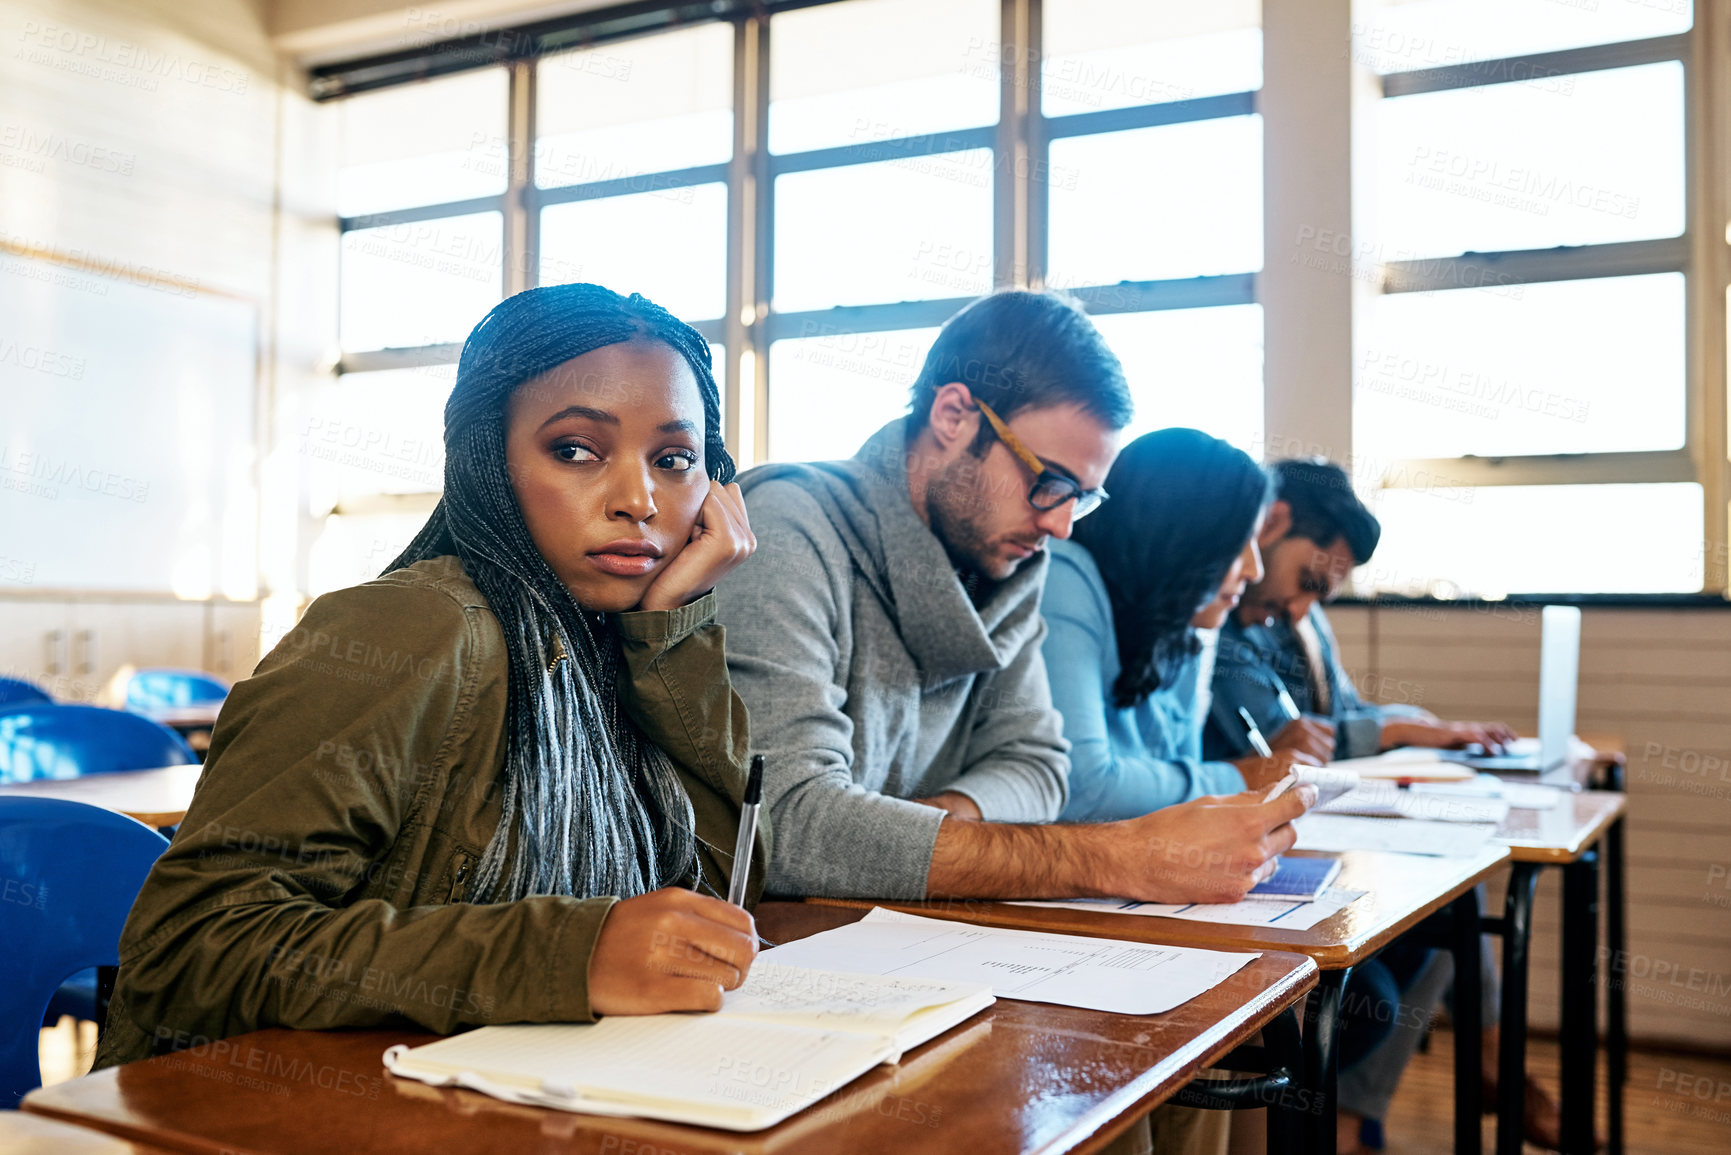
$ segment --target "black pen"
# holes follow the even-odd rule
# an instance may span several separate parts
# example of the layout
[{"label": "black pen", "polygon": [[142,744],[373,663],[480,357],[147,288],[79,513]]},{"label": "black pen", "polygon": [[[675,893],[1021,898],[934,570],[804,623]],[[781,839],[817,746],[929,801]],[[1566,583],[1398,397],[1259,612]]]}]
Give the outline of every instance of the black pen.
[{"label": "black pen", "polygon": [[743,907],[749,875],[761,800],[764,760],[761,754],[752,756],[743,802],[733,860],[733,866],[727,902]]}]

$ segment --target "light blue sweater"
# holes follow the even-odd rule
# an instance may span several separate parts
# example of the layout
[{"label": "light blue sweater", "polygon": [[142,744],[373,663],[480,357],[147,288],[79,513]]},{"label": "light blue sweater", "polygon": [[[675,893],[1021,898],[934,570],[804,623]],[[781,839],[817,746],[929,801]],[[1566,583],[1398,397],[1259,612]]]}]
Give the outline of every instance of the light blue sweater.
[{"label": "light blue sweater", "polygon": [[1041,609],[1049,630],[1042,646],[1054,704],[1063,716],[1065,736],[1070,744],[1069,797],[1061,821],[1103,821],[1130,818],[1208,794],[1231,794],[1247,788],[1238,769],[1228,762],[1204,762],[1201,757],[1201,734],[1206,708],[1199,702],[1200,655],[1187,659],[1170,682],[1133,707],[1121,709],[1113,703],[1113,687],[1121,668],[1110,600],[1096,563],[1086,549],[1070,541],[1054,541]]}]

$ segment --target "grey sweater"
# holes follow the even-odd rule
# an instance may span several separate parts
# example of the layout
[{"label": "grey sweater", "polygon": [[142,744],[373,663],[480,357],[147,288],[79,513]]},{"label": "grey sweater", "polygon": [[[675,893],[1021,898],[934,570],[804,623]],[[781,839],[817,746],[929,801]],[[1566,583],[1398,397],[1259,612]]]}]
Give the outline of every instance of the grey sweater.
[{"label": "grey sweater", "polygon": [[1067,747],[1050,697],[1040,646],[1045,630],[1037,608],[1047,562],[1044,552],[1028,560],[976,608],[941,544],[913,509],[905,472],[903,422],[881,428],[851,461],[760,467],[741,476],[758,551],[716,589],[731,677],[750,712],[753,750],[766,756],[765,799],[777,834],[767,888],[778,894],[922,899],[943,811],[905,800],[949,790],[970,796],[988,821],[1050,822],[1067,801]]}]

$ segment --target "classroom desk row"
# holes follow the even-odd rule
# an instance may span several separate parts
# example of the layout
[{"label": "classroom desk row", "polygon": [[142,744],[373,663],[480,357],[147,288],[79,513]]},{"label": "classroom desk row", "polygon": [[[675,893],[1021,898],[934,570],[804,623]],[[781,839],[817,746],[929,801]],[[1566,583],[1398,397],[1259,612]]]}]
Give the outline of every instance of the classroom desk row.
[{"label": "classroom desk row", "polygon": [[[1618,841],[1611,872],[1612,947],[1621,945],[1620,794],[1594,791],[1568,795],[1554,811],[1514,811],[1500,833],[1505,843],[1459,859],[1349,851],[1338,885],[1369,893],[1307,931],[1238,926],[975,901],[885,904],[925,915],[1010,927],[1236,951],[1262,951],[1262,958],[1207,994],[1161,1016],[1126,1016],[1008,999],[770,1130],[749,1137],[669,1124],[582,1116],[503,1103],[469,1091],[437,1089],[387,1076],[379,1059],[387,1046],[417,1037],[410,1031],[263,1032],[38,1090],[25,1100],[25,1110],[165,1150],[259,1152],[354,1147],[386,1151],[418,1149],[433,1142],[450,1150],[528,1147],[604,1151],[949,1150],[962,1140],[982,1151],[1094,1151],[1109,1142],[1149,1109],[1175,1096],[1207,1065],[1245,1066],[1234,1050],[1267,1027],[1262,1078],[1245,1104],[1282,1103],[1283,1126],[1270,1128],[1270,1150],[1334,1151],[1336,1066],[1333,1045],[1342,989],[1349,972],[1401,935],[1424,927],[1456,955],[1457,1005],[1476,1006],[1480,926],[1504,935],[1504,988],[1498,1150],[1519,1152],[1532,880],[1547,865],[1565,870],[1563,1031],[1565,1151],[1591,1152],[1596,1017],[1594,972],[1599,848]],[[1480,1150],[1479,1017],[1467,1014],[1457,1026],[1455,1151]],[[873,903],[763,903],[757,921],[766,940],[781,943],[855,920]],[[1481,923],[1474,887],[1509,864],[1512,871],[1504,917]],[[1619,1007],[1613,1000],[1611,1020],[1612,1152],[1621,1151]],[[1305,1004],[1302,1052],[1283,1065],[1273,1042],[1296,1034],[1295,1005],[1314,989]],[[279,1074],[309,1070],[348,1072],[340,1088]]]}]

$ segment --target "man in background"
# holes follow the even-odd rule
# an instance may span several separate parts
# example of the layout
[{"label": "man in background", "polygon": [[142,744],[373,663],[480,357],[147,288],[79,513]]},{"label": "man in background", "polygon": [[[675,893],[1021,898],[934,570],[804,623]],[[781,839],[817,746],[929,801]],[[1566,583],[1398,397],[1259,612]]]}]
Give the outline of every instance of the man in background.
[{"label": "man in background", "polygon": [[[1477,744],[1497,754],[1516,734],[1503,722],[1445,722],[1415,705],[1378,705],[1362,700],[1340,659],[1338,645],[1321,605],[1337,594],[1353,568],[1368,562],[1380,538],[1380,523],[1353,491],[1346,471],[1323,459],[1290,459],[1273,465],[1278,493],[1259,536],[1266,574],[1248,588],[1238,608],[1221,629],[1213,679],[1213,703],[1204,737],[1204,758],[1230,760],[1247,754],[1252,748],[1239,709],[1246,709],[1276,749],[1314,737],[1316,720],[1332,725],[1333,749],[1302,747],[1327,761],[1368,756],[1399,746],[1454,748]],[[1282,688],[1305,720],[1296,723],[1281,701]]]}]

